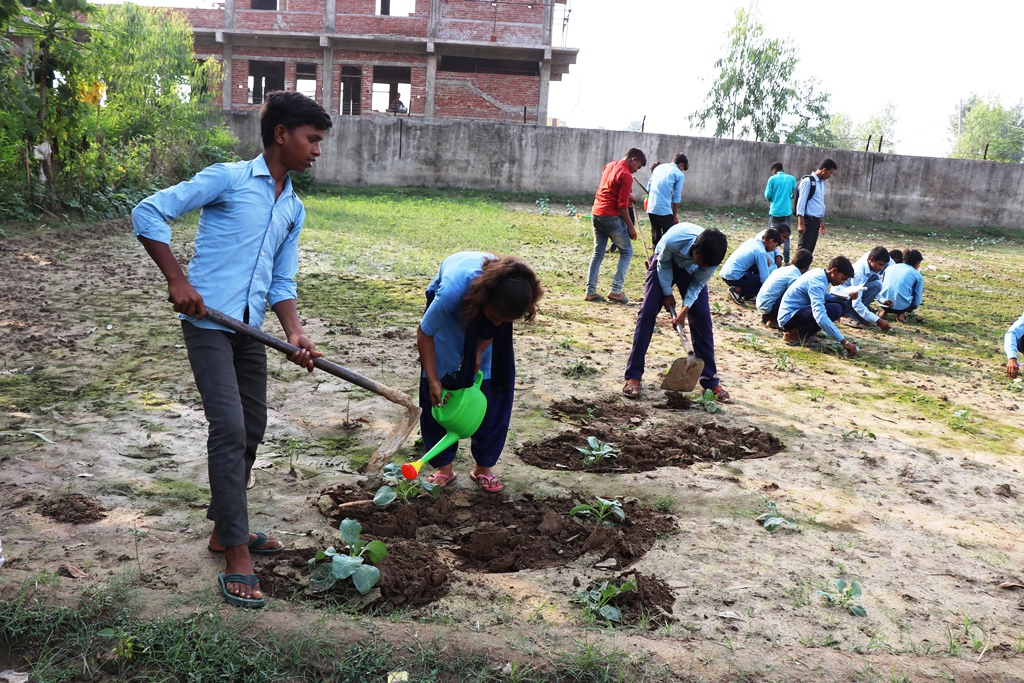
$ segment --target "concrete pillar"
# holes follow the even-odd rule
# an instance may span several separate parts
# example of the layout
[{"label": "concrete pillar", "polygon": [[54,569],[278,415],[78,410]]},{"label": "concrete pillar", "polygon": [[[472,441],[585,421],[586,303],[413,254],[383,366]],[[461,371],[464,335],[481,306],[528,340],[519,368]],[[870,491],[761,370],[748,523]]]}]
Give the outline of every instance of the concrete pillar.
[{"label": "concrete pillar", "polygon": [[435,113],[435,94],[436,84],[437,54],[432,52],[427,54],[426,63],[426,76],[424,106],[424,117],[429,119],[434,117]]},{"label": "concrete pillar", "polygon": [[333,48],[326,46],[323,50],[323,60],[321,80],[322,82],[322,100],[321,104],[328,114],[332,114],[333,98]]},{"label": "concrete pillar", "polygon": [[324,30],[329,34],[334,34],[336,31],[336,0],[327,0]]},{"label": "concrete pillar", "polygon": [[222,49],[223,64],[222,68],[224,80],[222,86],[222,111],[231,111],[234,87],[232,75],[233,57],[232,45],[225,39]]},{"label": "concrete pillar", "polygon": [[234,29],[235,25],[234,8],[234,0],[224,0],[224,29]]},{"label": "concrete pillar", "polygon": [[537,111],[537,124],[543,126],[547,126],[547,117],[551,68],[551,63],[550,59],[546,59],[541,62],[540,69],[540,80],[539,97]]}]

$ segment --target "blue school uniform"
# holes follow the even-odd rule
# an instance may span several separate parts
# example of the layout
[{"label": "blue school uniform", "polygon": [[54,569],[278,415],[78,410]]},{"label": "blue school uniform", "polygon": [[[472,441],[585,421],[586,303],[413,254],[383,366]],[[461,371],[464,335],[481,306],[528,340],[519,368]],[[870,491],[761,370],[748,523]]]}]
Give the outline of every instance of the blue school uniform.
[{"label": "blue school uniform", "polygon": [[789,265],[775,270],[763,284],[757,296],[755,305],[757,310],[763,315],[769,315],[777,309],[784,293],[802,274],[796,265]]},{"label": "blue school uniform", "polygon": [[[845,338],[840,331],[836,328],[826,307],[826,299],[830,284],[824,268],[812,269],[802,275],[786,290],[780,303],[778,321],[779,327],[785,327],[793,317],[805,309],[809,309],[814,321],[820,329],[834,339],[841,341]],[[838,306],[830,302],[829,306]]]},{"label": "blue school uniform", "polygon": [[1021,345],[1021,340],[1024,339],[1024,315],[1023,313],[1004,335],[1004,351],[1008,360],[1017,358]]},{"label": "blue school uniform", "polygon": [[886,277],[879,298],[893,300],[892,310],[899,312],[911,312],[921,305],[923,297],[923,277],[918,270],[908,264],[897,264],[887,268]]},{"label": "blue school uniform", "polygon": [[722,267],[721,275],[724,281],[738,281],[748,272],[756,272],[760,283],[763,283],[776,268],[775,259],[775,251],[768,252],[760,239],[754,237],[745,241],[731,254]]}]

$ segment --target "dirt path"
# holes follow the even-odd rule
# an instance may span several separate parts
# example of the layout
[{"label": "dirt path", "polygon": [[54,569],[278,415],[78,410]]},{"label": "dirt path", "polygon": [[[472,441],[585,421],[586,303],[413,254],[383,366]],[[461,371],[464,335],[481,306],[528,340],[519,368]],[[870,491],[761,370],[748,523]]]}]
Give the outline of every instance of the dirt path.
[{"label": "dirt path", "polygon": [[[1013,399],[984,387],[992,368],[979,367],[953,381],[903,370],[897,377],[803,350],[778,355],[744,339],[758,328],[752,310],[716,317],[721,376],[738,402],[716,414],[669,408],[653,377],[679,353],[670,334],[655,335],[640,410],[617,397],[637,307],[585,306],[575,296],[548,296],[536,324],[518,334],[520,382],[509,445],[500,467],[510,498],[598,495],[669,513],[678,531],[660,536],[630,568],[663,580],[676,596],[671,622],[615,633],[613,640],[632,654],[669,667],[674,678],[777,680],[924,680],[947,675],[959,680],[1009,680],[1024,677],[1021,591],[999,585],[1022,578],[1020,436]],[[221,607],[214,591],[219,559],[207,553],[205,425],[176,323],[157,273],[122,221],[83,229],[18,234],[0,243],[0,532],[7,562],[0,571],[0,593],[14,591],[21,580],[73,564],[89,578],[53,578],[59,590],[72,591],[141,567],[141,593],[155,612],[181,601]],[[254,525],[279,534],[294,548],[313,549],[340,542],[317,502],[326,487],[376,490],[357,470],[401,410],[319,372],[310,377],[271,355],[270,424],[250,502]],[[445,596],[418,611],[414,626],[373,617],[374,628],[397,640],[433,632],[507,651],[509,658],[537,656],[582,633],[579,608],[569,600],[582,584],[615,576],[618,568],[594,567],[605,555],[587,552],[561,565],[499,573],[457,568],[451,546],[470,536],[435,538],[447,570]],[[625,466],[605,473],[528,465],[528,448],[569,431],[632,443],[700,425],[727,428],[742,436],[757,427],[782,443],[777,455],[720,461],[713,457],[645,471]],[[380,327],[308,316],[308,328],[331,359],[408,391],[415,389],[414,317],[397,315]],[[985,420],[974,435],[929,417],[927,402],[970,403]],[[47,517],[55,499],[71,493],[99,504],[103,519],[76,524]],[[838,578],[861,582],[863,619],[815,595]],[[260,619],[284,629],[301,627],[297,604],[277,599]],[[768,533],[754,521],[770,500],[798,530]],[[593,377],[564,379],[561,372],[574,360],[598,370]],[[339,632],[363,633],[363,622],[338,615]],[[73,520],[93,510],[79,499],[66,501]],[[464,475],[455,484],[464,499],[479,495]],[[573,396],[582,410],[562,411]]]}]

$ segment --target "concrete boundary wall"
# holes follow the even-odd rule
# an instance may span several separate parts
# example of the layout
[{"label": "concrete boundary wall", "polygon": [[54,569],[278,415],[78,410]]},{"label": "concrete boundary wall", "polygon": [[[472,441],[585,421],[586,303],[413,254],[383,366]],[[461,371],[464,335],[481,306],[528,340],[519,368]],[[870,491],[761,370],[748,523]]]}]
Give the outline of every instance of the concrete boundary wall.
[{"label": "concrete boundary wall", "polygon": [[[313,173],[316,182],[339,185],[361,185],[447,187],[560,195],[593,193],[605,163],[621,157],[630,146],[644,149],[649,161],[670,162],[675,152],[686,152],[690,162],[683,193],[684,203],[745,207],[766,212],[763,192],[772,162],[783,161],[786,171],[798,177],[814,171],[822,159],[832,157],[840,168],[827,185],[827,214],[836,217],[965,228],[990,226],[1024,229],[1024,164],[907,156],[708,138],[472,121],[336,116]],[[257,112],[228,112],[228,124],[243,144],[260,148]],[[645,167],[636,175],[645,183],[650,173]]]}]

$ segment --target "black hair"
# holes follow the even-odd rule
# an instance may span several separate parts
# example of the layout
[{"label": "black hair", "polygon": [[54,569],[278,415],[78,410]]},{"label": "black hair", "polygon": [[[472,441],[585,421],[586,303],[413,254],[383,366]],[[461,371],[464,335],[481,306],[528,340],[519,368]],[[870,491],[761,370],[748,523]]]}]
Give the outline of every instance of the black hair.
[{"label": "black hair", "polygon": [[633,158],[639,160],[641,167],[646,166],[647,162],[647,158],[644,152],[637,148],[631,148],[625,153],[625,158],[629,159]]},{"label": "black hair", "polygon": [[779,230],[773,228],[769,228],[765,231],[763,239],[766,240],[774,240],[777,244],[781,244],[783,241],[780,234]]},{"label": "black hair", "polygon": [[544,290],[531,267],[519,258],[507,256],[484,259],[481,269],[481,274],[474,279],[463,299],[465,307],[465,321],[467,325],[483,312],[486,305],[491,305],[498,314],[505,318],[530,321],[534,319],[537,309],[537,303],[543,295]]},{"label": "black hair", "polygon": [[868,259],[878,262],[882,262],[887,265],[890,259],[890,253],[884,246],[877,246],[871,250],[868,255]]},{"label": "black hair", "polygon": [[853,265],[847,257],[843,256],[838,256],[829,261],[828,269],[836,269],[848,278],[852,278],[854,275]]},{"label": "black hair", "polygon": [[683,153],[677,153],[673,158],[673,163],[677,165],[682,164],[688,168],[688,160],[687,156]]},{"label": "black hair", "polygon": [[813,259],[813,253],[806,249],[801,248],[796,251],[792,260],[791,263],[796,266],[798,270],[805,271],[810,267]]},{"label": "black hair", "polygon": [[792,231],[790,225],[781,225],[774,229],[776,229],[779,232],[780,236],[787,235],[791,235]]},{"label": "black hair", "polygon": [[305,125],[311,125],[321,131],[328,131],[332,126],[332,119],[318,102],[296,91],[275,91],[266,95],[260,114],[261,135],[264,148],[268,149],[275,144],[274,132],[280,124],[290,131]]},{"label": "black hair", "polygon": [[911,249],[904,254],[904,263],[915,268],[923,261],[923,256],[919,250]]},{"label": "black hair", "polygon": [[838,167],[835,161],[830,158],[824,159],[819,166],[819,170],[837,170]]},{"label": "black hair", "polygon": [[783,166],[782,162],[774,162],[771,166],[771,170],[774,172],[782,172],[783,170]]},{"label": "black hair", "polygon": [[724,233],[714,228],[708,228],[701,233],[694,242],[691,253],[700,254],[702,259],[707,266],[719,266],[723,260],[728,247],[727,239]]},{"label": "black hair", "polygon": [[897,249],[889,250],[890,259],[896,263],[903,263],[904,256],[902,251]]},{"label": "black hair", "polygon": [[652,172],[663,162],[659,161],[656,161],[651,164],[650,169]]}]

